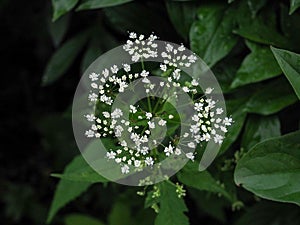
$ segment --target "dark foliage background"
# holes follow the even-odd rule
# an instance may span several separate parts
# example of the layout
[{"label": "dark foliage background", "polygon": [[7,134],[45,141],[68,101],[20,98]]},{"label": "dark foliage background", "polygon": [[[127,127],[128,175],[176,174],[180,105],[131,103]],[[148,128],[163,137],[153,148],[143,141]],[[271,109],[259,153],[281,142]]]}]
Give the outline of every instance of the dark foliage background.
[{"label": "dark foliage background", "polygon": [[[298,206],[288,203],[277,203],[263,199],[233,184],[233,173],[235,164],[229,160],[235,160],[241,149],[247,151],[255,144],[269,137],[286,134],[299,129],[300,104],[294,92],[273,57],[259,50],[273,46],[299,53],[300,27],[300,16],[299,9],[287,17],[290,1],[245,0],[235,1],[227,14],[238,21],[238,28],[222,24],[228,17],[215,21],[220,16],[217,12],[214,17],[208,17],[207,21],[201,21],[197,15],[199,8],[207,3],[203,1],[137,1],[107,8],[65,12],[67,13],[52,23],[53,9],[50,1],[30,0],[32,1],[2,0],[0,4],[1,55],[1,137],[2,143],[0,157],[1,178],[0,183],[0,200],[1,204],[0,223],[5,225],[22,224],[40,225],[45,223],[58,180],[50,177],[50,173],[63,170],[78,152],[72,133],[70,106],[76,86],[84,69],[100,54],[126,41],[128,30],[149,34],[154,31],[161,39],[177,43],[183,43],[208,61],[217,75],[228,100],[236,101],[230,109],[237,122],[235,130],[223,150],[226,154],[219,157],[210,172],[225,183],[227,188],[237,196],[236,202],[227,202],[225,198],[207,192],[189,188],[185,201],[189,210],[187,214],[191,224],[289,225],[300,224],[300,210]],[[82,225],[84,220],[80,215],[92,216],[110,225],[154,224],[156,214],[151,208],[143,209],[144,199],[136,194],[137,188],[130,188],[112,184],[105,185],[95,184],[85,193],[62,209],[54,219],[52,224]],[[213,32],[219,27],[230,30],[230,34],[221,33],[216,46],[226,46],[230,49],[222,53],[200,49],[206,46],[205,37],[201,39],[201,22]],[[78,35],[86,35],[80,43],[76,41],[70,45],[75,49],[65,50],[59,54],[59,63],[49,69],[49,62],[54,53],[59,51],[67,42]],[[262,66],[255,66],[251,60],[244,68],[245,75],[237,75],[243,60],[252,52],[257,52],[257,60],[262,62]],[[253,4],[251,15],[244,12],[242,1]],[[243,103],[254,96],[254,100],[245,107]],[[216,172],[229,163],[224,172]],[[229,2],[216,0],[227,7]],[[271,108],[264,108],[266,102],[271,103]],[[243,116],[234,113],[246,111]],[[72,218],[68,215],[78,213]],[[299,89],[296,83],[294,89]],[[90,221],[84,225],[91,225]]]}]

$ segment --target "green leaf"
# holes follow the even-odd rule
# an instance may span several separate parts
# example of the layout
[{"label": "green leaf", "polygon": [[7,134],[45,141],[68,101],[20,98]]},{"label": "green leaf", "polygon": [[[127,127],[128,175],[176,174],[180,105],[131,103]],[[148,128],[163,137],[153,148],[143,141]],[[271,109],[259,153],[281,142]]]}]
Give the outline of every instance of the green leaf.
[{"label": "green leaf", "polygon": [[54,22],[49,21],[49,32],[52,38],[53,43],[55,47],[59,46],[65,35],[67,31],[70,21],[70,15],[68,14],[62,17],[58,20]]},{"label": "green leaf", "polygon": [[300,55],[286,50],[274,48],[275,47],[271,47],[271,49],[280,67],[294,89],[294,90],[300,100]]},{"label": "green leaf", "polygon": [[178,197],[176,191],[176,187],[173,185],[165,181],[159,185],[161,197],[160,195],[160,207],[158,216],[157,216],[155,221],[155,225],[189,225],[189,222],[187,216],[183,213],[188,211],[183,199]]},{"label": "green leaf", "polygon": [[109,225],[121,225],[119,224],[126,225],[131,225],[133,221],[132,220],[130,209],[130,208],[128,205],[128,204],[121,202],[117,202],[113,207],[108,217]]},{"label": "green leaf", "polygon": [[42,79],[42,83],[43,85],[47,85],[51,84],[56,81],[59,77],[63,75],[72,64],[83,47],[86,42],[87,38],[87,32],[81,32],[80,34],[76,36],[69,40],[60,47],[52,56],[49,62],[48,63]]},{"label": "green leaf", "polygon": [[53,10],[54,8],[53,15],[53,21],[55,21],[60,17],[65,14],[72,9],[73,9],[78,2],[80,0],[52,0]]},{"label": "green leaf", "polygon": [[264,225],[269,224],[286,225],[284,224],[293,225],[297,225],[300,220],[299,209],[297,206],[287,204],[283,204],[272,202],[268,202],[264,201],[253,205],[252,207],[247,210],[245,214],[240,217],[234,225]]},{"label": "green leaf", "polygon": [[265,116],[251,115],[247,121],[242,139],[241,145],[244,149],[248,150],[256,144],[266,139],[274,137],[280,136],[281,132],[280,131],[280,122],[278,117],[276,116]]},{"label": "green leaf", "polygon": [[252,14],[253,19],[254,18],[260,9],[266,4],[268,0],[247,0],[247,3]]},{"label": "green leaf", "polygon": [[86,215],[78,214],[70,214],[65,217],[65,225],[104,225],[103,223],[96,219],[92,217]]},{"label": "green leaf", "polygon": [[291,14],[295,12],[300,6],[300,0],[290,0],[290,12],[289,13]]},{"label": "green leaf", "polygon": [[294,203],[300,206],[300,146],[299,142],[300,138],[300,130],[280,137],[270,139],[260,143],[255,146],[247,153],[244,156],[237,164],[234,175],[235,182],[237,185],[241,185],[246,189],[263,198],[276,201]]},{"label": "green leaf", "polygon": [[235,88],[243,85],[260,81],[268,79],[277,76],[281,74],[281,70],[277,64],[275,59],[272,53],[269,48],[269,47],[256,44],[252,42],[246,41],[246,45],[251,49],[251,53],[245,58],[242,64],[237,72],[236,76],[231,85],[231,88]]},{"label": "green leaf", "polygon": [[196,4],[193,2],[184,2],[167,1],[166,4],[169,17],[174,27],[178,33],[179,34],[187,41],[189,34],[190,28],[195,18],[196,12]]},{"label": "green leaf", "polygon": [[284,108],[296,102],[297,101],[297,97],[293,92],[288,82],[284,79],[279,78],[267,84],[262,86],[250,99],[247,103],[247,111],[252,113],[256,113],[264,115],[270,115],[274,113],[278,112]]},{"label": "green leaf", "polygon": [[[116,7],[105,8],[104,12],[108,21],[112,28],[125,35],[126,35],[128,31],[133,31],[147,35],[153,32],[161,37],[174,36],[172,25],[167,19],[164,14],[163,5],[159,5],[157,1],[155,4],[151,1],[141,2],[143,1],[135,1],[128,4],[121,5]],[[167,27],[168,29],[164,29]]]},{"label": "green leaf", "polygon": [[81,73],[85,73],[84,72],[93,61],[97,59],[96,58],[100,56],[103,51],[102,50],[99,45],[99,41],[98,38],[93,38],[90,42],[87,48],[87,49],[84,54],[81,64]]},{"label": "green leaf", "polygon": [[83,0],[81,4],[78,6],[76,10],[84,10],[95,9],[109,7],[115,6],[127,3],[132,1],[134,0]]},{"label": "green leaf", "polygon": [[[55,194],[48,214],[47,223],[50,223],[57,212],[68,203],[78,197],[90,187],[92,183],[81,182],[77,182],[66,180],[60,180],[56,188]],[[64,173],[70,173],[87,164],[80,154],[79,156],[75,157],[67,166],[64,171]]]},{"label": "green leaf", "polygon": [[237,43],[237,38],[232,32],[234,25],[234,19],[235,15],[234,11],[230,8],[228,9],[221,5],[204,5],[199,8],[197,15],[197,19],[192,25],[190,32],[190,43],[191,49],[201,57],[205,62],[209,66],[213,66],[217,62],[228,54]]},{"label": "green leaf", "polygon": [[266,7],[258,13],[258,15],[254,18],[250,9],[246,1],[241,1],[239,8],[237,11],[237,15],[238,28],[233,32],[249,40],[263,44],[270,45],[280,46],[285,47],[291,47],[288,39],[283,35],[282,35],[278,29],[276,14],[274,11],[276,11],[275,6],[271,4],[269,7]]},{"label": "green leaf", "polygon": [[235,198],[231,193],[227,192],[225,188],[218,182],[216,181],[208,171],[199,171],[199,167],[198,163],[194,162],[190,162],[185,165],[185,166],[177,175],[178,180],[182,183],[190,187],[197,189],[197,190],[206,191],[222,195],[223,196],[231,202],[234,202]]}]

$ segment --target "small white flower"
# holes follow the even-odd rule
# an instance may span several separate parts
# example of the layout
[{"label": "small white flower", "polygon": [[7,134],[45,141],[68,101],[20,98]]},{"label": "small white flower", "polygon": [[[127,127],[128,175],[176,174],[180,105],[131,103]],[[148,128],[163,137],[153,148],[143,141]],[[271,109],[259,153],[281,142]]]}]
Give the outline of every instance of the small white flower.
[{"label": "small white flower", "polygon": [[150,121],[148,121],[148,125],[150,129],[154,129],[155,127],[155,123]]},{"label": "small white flower", "polygon": [[195,86],[199,85],[198,81],[194,79],[193,79],[191,83],[194,87]]},{"label": "small white flower", "polygon": [[168,67],[164,64],[160,64],[160,69],[165,72],[166,72],[167,68]]},{"label": "small white flower", "polygon": [[105,111],[105,112],[102,113],[105,118],[110,118],[110,113]]},{"label": "small white flower", "polygon": [[221,108],[217,108],[216,110],[216,114],[220,115],[221,114],[225,111]]},{"label": "small white flower", "polygon": [[191,90],[187,87],[185,86],[181,89],[185,92],[187,93]]},{"label": "small white flower", "polygon": [[171,156],[169,155],[173,154],[173,147],[170,143],[168,147],[165,147],[164,151],[166,155],[167,156]]},{"label": "small white flower", "polygon": [[111,118],[116,119],[117,118],[121,118],[119,117],[123,116],[123,113],[121,109],[117,108],[111,113]]},{"label": "small white flower", "polygon": [[169,119],[173,119],[174,117],[171,113],[168,117]]},{"label": "small white flower", "polygon": [[86,116],[85,114],[86,119],[91,122],[95,120],[96,118],[94,114],[87,114]]},{"label": "small white flower", "polygon": [[147,119],[150,120],[152,117],[152,113],[148,112],[145,114]]},{"label": "small white flower", "polygon": [[175,155],[180,155],[181,154],[181,150],[178,148],[176,148],[174,152]]},{"label": "small white flower", "polygon": [[189,148],[195,148],[196,147],[194,142],[189,142],[188,145]]},{"label": "small white flower", "polygon": [[232,118],[230,118],[226,117],[223,121],[223,124],[226,126],[230,126],[233,122]]},{"label": "small white flower", "polygon": [[130,105],[130,112],[132,113],[136,113],[137,111],[136,107],[134,105]]},{"label": "small white flower", "polygon": [[117,73],[119,69],[118,68],[116,65],[114,65],[110,68],[112,73],[115,74]]},{"label": "small white flower", "polygon": [[123,67],[124,65],[124,70],[125,72],[129,72],[131,69],[130,65],[128,64],[124,64]]},{"label": "small white flower", "polygon": [[106,153],[106,157],[109,159],[114,159],[116,155],[116,153],[112,151]]},{"label": "small white flower", "polygon": [[129,166],[125,164],[121,167],[121,170],[122,174],[128,174],[129,172]]},{"label": "small white flower", "polygon": [[154,162],[152,158],[153,157],[146,157],[145,161],[146,165],[151,166],[153,166]]},{"label": "small white flower", "polygon": [[146,77],[149,75],[149,72],[145,70],[143,70],[140,75],[145,78]]},{"label": "small white flower", "polygon": [[135,168],[136,167],[140,167],[141,163],[141,161],[139,160],[135,160],[134,163]]},{"label": "small white flower", "polygon": [[205,94],[211,94],[213,90],[213,88],[209,87],[207,89],[206,87]]},{"label": "small white flower", "polygon": [[194,155],[192,152],[188,152],[190,153],[186,153],[186,157],[191,160],[193,161],[195,156]]},{"label": "small white flower", "polygon": [[98,80],[99,74],[97,74],[93,72],[93,73],[90,74],[89,77],[91,80],[91,81],[95,81]]},{"label": "small white flower", "polygon": [[85,135],[89,138],[93,137],[95,133],[93,130],[89,130],[85,132]]},{"label": "small white flower", "polygon": [[92,94],[89,94],[88,99],[93,102],[97,101],[98,97],[98,95],[94,93],[90,93]]},{"label": "small white flower", "polygon": [[218,134],[217,133],[214,137],[214,142],[218,144],[222,144],[224,137]]},{"label": "small white flower", "polygon": [[134,39],[138,38],[137,37],[137,34],[133,32],[130,32],[129,34],[129,38]]},{"label": "small white flower", "polygon": [[163,126],[165,126],[167,122],[168,121],[166,121],[162,119],[158,121],[158,125]]}]

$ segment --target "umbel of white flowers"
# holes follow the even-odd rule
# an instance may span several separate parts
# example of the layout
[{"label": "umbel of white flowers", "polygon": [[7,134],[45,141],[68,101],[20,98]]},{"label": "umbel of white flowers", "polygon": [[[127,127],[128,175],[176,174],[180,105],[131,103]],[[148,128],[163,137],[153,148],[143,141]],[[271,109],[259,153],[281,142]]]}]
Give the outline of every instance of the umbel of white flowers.
[{"label": "umbel of white flowers", "polygon": [[[85,132],[86,138],[99,138],[106,137],[117,138],[121,137],[124,131],[129,132],[129,140],[121,140],[115,149],[109,150],[106,155],[107,159],[113,160],[120,165],[121,173],[126,174],[130,172],[130,166],[133,166],[137,172],[145,167],[152,167],[158,160],[153,153],[151,147],[156,144],[157,140],[149,140],[149,137],[154,129],[161,127],[165,127],[174,120],[174,115],[166,113],[162,114],[157,114],[151,110],[146,111],[137,105],[129,105],[131,117],[145,122],[143,127],[136,125],[136,122],[123,118],[124,111],[119,108],[115,108],[112,112],[106,111],[101,112],[101,115],[89,114],[85,115],[86,119],[91,123],[90,129]],[[189,160],[194,160],[195,155],[192,151],[199,144],[213,140],[216,144],[221,144],[227,131],[227,127],[233,123],[232,118],[220,116],[225,112],[222,108],[216,107],[216,102],[210,98],[203,97],[193,100],[193,106],[195,113],[192,117],[192,122],[189,126],[188,132],[183,134],[182,138],[190,138],[187,147],[191,149],[191,152],[185,152],[171,140],[167,146],[160,144],[160,152],[166,157],[184,154]],[[124,92],[131,82],[141,78],[144,85],[146,93],[150,96],[156,84],[152,83],[148,77],[150,72],[144,69],[138,73],[131,72],[131,66],[124,63],[122,71],[115,65],[105,69],[99,74],[94,72],[89,74],[91,90],[88,99],[91,103],[99,102],[108,106],[113,104],[117,94]],[[199,81],[193,78],[189,84],[182,85],[180,82],[182,70],[177,67],[190,67],[196,60],[196,55],[184,55],[185,47],[182,45],[176,48],[169,44],[166,44],[165,51],[160,54],[164,60],[160,67],[162,74],[171,68],[171,72],[166,82],[160,82],[159,84],[162,88],[181,87],[183,92],[193,95],[197,94],[197,88]],[[129,39],[123,48],[132,58],[133,62],[158,56],[157,44],[154,41],[158,38],[152,33],[146,40],[144,35],[138,35],[134,33],[129,33]],[[209,94],[214,90],[209,87],[205,90],[205,94]],[[158,120],[153,120],[154,115],[161,118]],[[128,142],[134,143],[134,146],[129,146]],[[173,141],[176,137],[170,137]]]}]

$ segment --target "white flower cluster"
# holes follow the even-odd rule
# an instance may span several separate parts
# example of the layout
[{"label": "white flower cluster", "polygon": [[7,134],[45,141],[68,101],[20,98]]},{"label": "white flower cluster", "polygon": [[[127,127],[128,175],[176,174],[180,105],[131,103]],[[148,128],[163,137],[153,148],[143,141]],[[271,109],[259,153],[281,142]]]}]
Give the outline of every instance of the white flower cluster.
[{"label": "white flower cluster", "polygon": [[137,62],[140,60],[147,59],[151,57],[157,57],[157,44],[154,42],[158,37],[152,34],[151,34],[146,40],[144,35],[139,35],[139,37],[136,33],[132,32],[129,35],[130,40],[127,40],[127,43],[122,48],[132,56],[132,60],[133,62]]},{"label": "white flower cluster", "polygon": [[[124,92],[128,87],[129,89],[134,80],[141,79],[148,97],[154,94],[156,86],[169,90],[173,88],[180,88],[185,93],[196,96],[199,80],[193,79],[189,82],[181,82],[181,71],[178,67],[190,67],[196,60],[196,55],[188,55],[184,53],[185,47],[182,45],[175,49],[171,44],[166,44],[166,51],[161,53],[164,63],[160,65],[161,73],[170,72],[166,80],[158,83],[160,84],[153,83],[149,77],[150,72],[144,69],[139,73],[133,72],[130,65],[124,63],[122,69],[119,69],[117,65],[113,65],[109,68],[105,68],[100,74],[92,73],[89,76],[91,83],[91,90],[88,96],[89,101],[96,105],[99,103],[103,105],[100,110],[95,109],[95,113],[85,115],[86,119],[91,122],[91,126],[84,134],[89,138],[100,138],[105,137],[116,138],[119,140],[118,145],[108,151],[106,155],[107,159],[113,160],[120,165],[121,172],[125,174],[129,173],[132,166],[136,172],[146,167],[151,167],[158,162],[158,155],[165,157],[185,155],[187,159],[194,160],[195,156],[194,150],[199,144],[213,140],[217,145],[222,143],[228,126],[233,122],[231,118],[221,116],[225,111],[221,108],[217,107],[217,102],[210,98],[203,96],[193,99],[193,106],[195,113],[191,116],[192,123],[183,125],[188,127],[188,132],[182,134],[182,139],[180,143],[186,146],[185,150],[177,144],[174,137],[169,137],[169,143],[165,145],[160,143],[158,139],[150,139],[151,135],[157,133],[164,128],[168,129],[168,125],[179,122],[171,112],[153,109],[151,107],[147,109],[138,105],[129,105],[129,117],[125,119],[125,114],[124,109],[118,108],[111,109],[117,94]],[[134,33],[130,33],[129,39],[123,49],[131,55],[133,63],[151,57],[157,57],[158,53],[156,41],[157,37],[153,35],[146,39],[143,34],[138,36]],[[164,99],[178,98],[176,91],[168,91],[164,97]],[[207,88],[204,94],[209,94],[213,92],[213,88]],[[156,146],[153,150],[152,146]]]}]

